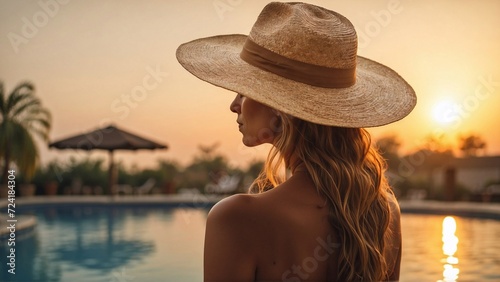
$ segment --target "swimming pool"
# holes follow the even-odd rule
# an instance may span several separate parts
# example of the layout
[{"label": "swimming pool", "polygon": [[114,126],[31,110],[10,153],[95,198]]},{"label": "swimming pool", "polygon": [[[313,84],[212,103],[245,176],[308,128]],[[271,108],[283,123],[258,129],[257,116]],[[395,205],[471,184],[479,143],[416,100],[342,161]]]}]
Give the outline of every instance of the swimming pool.
[{"label": "swimming pool", "polygon": [[[112,207],[87,205],[79,206],[39,207],[35,209],[24,209],[22,213],[35,215],[38,223],[32,235],[19,240],[16,245],[16,275],[9,274],[2,263],[0,281],[103,281],[107,282],[118,281],[202,281],[202,269],[203,241],[207,208],[196,208],[128,206],[116,206]],[[496,242],[500,235],[500,220],[453,217],[456,228],[454,232],[452,221],[448,219],[443,232],[444,215],[404,214],[402,220],[404,248],[400,281],[500,281],[500,245]],[[1,241],[0,256],[2,262],[7,255],[7,245]]]}]

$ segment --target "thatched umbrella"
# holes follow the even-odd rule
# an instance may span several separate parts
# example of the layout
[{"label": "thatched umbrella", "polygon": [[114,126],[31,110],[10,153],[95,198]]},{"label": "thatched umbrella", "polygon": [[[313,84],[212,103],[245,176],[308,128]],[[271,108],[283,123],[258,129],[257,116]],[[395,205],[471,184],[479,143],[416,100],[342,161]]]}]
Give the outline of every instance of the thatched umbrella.
[{"label": "thatched umbrella", "polygon": [[49,148],[66,149],[79,149],[88,151],[98,149],[108,151],[110,156],[109,165],[109,172],[108,193],[113,194],[112,188],[116,182],[116,178],[113,157],[114,150],[129,150],[148,149],[152,150],[157,149],[167,149],[169,146],[152,141],[123,130],[116,127],[116,126],[111,125],[87,133],[81,134],[56,141],[49,144]]}]

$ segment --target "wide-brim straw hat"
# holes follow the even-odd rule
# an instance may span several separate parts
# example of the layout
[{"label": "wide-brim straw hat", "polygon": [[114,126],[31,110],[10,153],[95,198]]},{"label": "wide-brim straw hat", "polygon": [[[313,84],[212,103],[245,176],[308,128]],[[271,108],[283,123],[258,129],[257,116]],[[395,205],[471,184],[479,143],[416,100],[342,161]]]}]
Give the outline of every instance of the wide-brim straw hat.
[{"label": "wide-brim straw hat", "polygon": [[220,87],[239,93],[282,112],[307,121],[323,125],[358,128],[380,126],[397,121],[409,114],[416,104],[416,95],[411,86],[393,70],[379,63],[357,55],[357,38],[355,30],[351,22],[340,14],[314,5],[302,3],[280,3],[274,2],[265,6],[248,36],[239,34],[224,35],[198,39],[181,45],[177,50],[177,58],[181,65],[198,78]]}]

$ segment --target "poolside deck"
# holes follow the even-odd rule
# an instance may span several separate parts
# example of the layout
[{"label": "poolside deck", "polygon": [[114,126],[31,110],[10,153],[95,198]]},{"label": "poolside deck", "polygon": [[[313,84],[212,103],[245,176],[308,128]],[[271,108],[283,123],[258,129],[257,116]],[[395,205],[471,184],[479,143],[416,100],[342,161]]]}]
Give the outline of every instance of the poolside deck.
[{"label": "poolside deck", "polygon": [[[40,196],[21,198],[16,198],[16,208],[18,209],[56,205],[72,205],[76,204],[87,205],[106,205],[110,206],[117,205],[131,206],[138,205],[149,205],[174,206],[187,207],[191,206],[196,207],[209,207],[221,200],[224,196],[215,195],[193,194],[175,194],[173,195],[155,195],[133,196]],[[404,200],[399,202],[402,212],[415,213],[444,214],[450,214],[466,216],[476,216],[481,217],[483,216],[500,218],[500,203],[458,202],[444,202],[436,201],[416,200],[410,201]],[[7,202],[0,198],[0,209],[7,209]],[[0,216],[5,216],[1,213]]]},{"label": "poolside deck", "polygon": [[500,203],[491,203],[469,202],[453,202],[431,201],[421,200],[419,201],[399,201],[400,206],[403,213],[418,213],[429,214],[452,215],[468,217],[488,218],[500,220]]},{"label": "poolside deck", "polygon": [[[143,195],[139,196],[135,195],[109,196],[39,196],[20,198],[16,198],[16,208],[37,207],[55,205],[72,205],[76,204],[87,205],[141,205],[184,206],[193,206],[197,207],[206,205],[207,206],[213,205],[224,197],[222,196],[198,194],[191,194],[156,195]],[[7,208],[7,202],[0,199],[0,209]]]},{"label": "poolside deck", "polygon": [[[75,205],[94,206],[132,206],[198,208],[209,208],[220,200],[225,196],[196,194],[177,194],[175,195],[131,196],[41,196],[21,198],[16,199],[16,210],[27,208],[40,208],[54,206],[71,206]],[[400,201],[400,206],[403,213],[412,213],[431,214],[450,215],[485,218],[500,220],[500,204],[496,203],[452,202],[443,202],[418,200],[420,201]],[[9,236],[8,221],[6,208],[8,203],[2,199],[0,202],[0,208],[1,212],[0,217],[0,240]],[[36,221],[33,217],[27,216],[17,216],[16,232],[28,232],[36,225]]]}]

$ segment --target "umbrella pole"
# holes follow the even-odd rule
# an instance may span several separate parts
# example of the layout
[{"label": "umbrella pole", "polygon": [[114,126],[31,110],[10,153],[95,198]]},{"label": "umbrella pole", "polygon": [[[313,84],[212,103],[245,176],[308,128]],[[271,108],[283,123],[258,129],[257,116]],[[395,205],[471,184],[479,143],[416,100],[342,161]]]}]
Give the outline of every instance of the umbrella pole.
[{"label": "umbrella pole", "polygon": [[113,154],[113,150],[110,150],[109,153],[109,160],[108,179],[108,195],[113,195],[115,194],[114,187],[114,174],[115,176],[114,169],[115,171],[114,165]]}]

